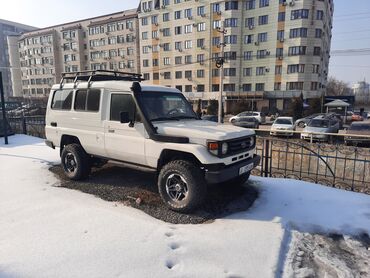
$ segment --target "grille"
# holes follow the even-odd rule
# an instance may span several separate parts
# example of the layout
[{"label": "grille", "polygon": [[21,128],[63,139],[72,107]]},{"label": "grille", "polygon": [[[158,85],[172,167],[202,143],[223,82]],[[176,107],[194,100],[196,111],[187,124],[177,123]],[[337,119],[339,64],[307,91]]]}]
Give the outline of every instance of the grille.
[{"label": "grille", "polygon": [[240,139],[232,140],[227,142],[229,147],[228,152],[229,155],[235,154],[247,151],[253,147],[251,144],[251,139],[252,137],[248,136],[250,137],[245,137]]}]

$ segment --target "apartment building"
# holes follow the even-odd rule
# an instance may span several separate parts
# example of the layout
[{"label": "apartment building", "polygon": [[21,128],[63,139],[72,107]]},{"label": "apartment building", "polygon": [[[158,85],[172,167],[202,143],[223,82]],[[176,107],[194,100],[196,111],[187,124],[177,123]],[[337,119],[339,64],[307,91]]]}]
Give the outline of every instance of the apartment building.
[{"label": "apartment building", "polygon": [[[4,94],[5,98],[12,95],[17,89],[12,87],[12,79],[11,79],[13,68],[11,68],[9,63],[10,57],[14,49],[17,49],[17,44],[10,38],[15,35],[19,35],[24,32],[31,31],[37,28],[30,26],[10,21],[0,19],[0,70],[3,74],[3,78]],[[10,44],[6,42],[10,39]]]},{"label": "apartment building", "polygon": [[[286,109],[294,96],[303,95],[305,99],[319,97],[323,94],[327,82],[333,12],[333,0],[247,0],[243,1],[189,0],[142,0],[139,7],[140,41],[140,62],[146,82],[179,88],[191,100],[203,99],[201,100],[217,99],[220,88],[220,69],[216,67],[216,60],[222,56],[220,46],[224,42],[224,74],[223,85],[227,109],[242,99],[251,103],[253,109],[271,108]],[[220,30],[226,30],[224,38]]]},{"label": "apartment building", "polygon": [[86,70],[114,70],[138,73],[140,72],[139,50],[137,40],[138,26],[138,22],[136,10],[128,10],[106,15],[82,20],[49,27],[30,32],[25,33],[18,38],[19,61],[13,61],[14,65],[18,63],[21,70],[22,89],[21,93],[23,97],[42,97],[47,95],[50,91],[51,86],[61,80],[62,72],[74,72]]}]

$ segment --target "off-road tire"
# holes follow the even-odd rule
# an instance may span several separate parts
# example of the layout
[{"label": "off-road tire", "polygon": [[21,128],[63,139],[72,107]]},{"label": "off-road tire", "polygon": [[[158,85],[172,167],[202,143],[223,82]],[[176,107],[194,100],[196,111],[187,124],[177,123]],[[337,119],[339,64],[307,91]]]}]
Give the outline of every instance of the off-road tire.
[{"label": "off-road tire", "polygon": [[[91,169],[91,161],[89,156],[82,147],[81,145],[77,144],[70,144],[66,146],[65,146],[63,150],[62,149],[61,160],[62,167],[63,169],[65,174],[69,179],[74,180],[81,180],[85,179],[89,176]],[[73,171],[68,170],[68,166],[66,163],[66,157],[71,154],[74,158],[75,164],[75,170]]]},{"label": "off-road tire", "polygon": [[[174,160],[164,165],[160,171],[158,178],[158,189],[161,197],[165,204],[172,210],[179,212],[188,212],[193,210],[200,206],[204,200],[206,195],[207,189],[207,184],[204,177],[204,174],[201,169],[192,163],[188,161],[182,160]],[[180,175],[186,181],[187,189],[187,195],[183,200],[174,201],[170,196],[166,189],[166,183],[171,175]]]}]

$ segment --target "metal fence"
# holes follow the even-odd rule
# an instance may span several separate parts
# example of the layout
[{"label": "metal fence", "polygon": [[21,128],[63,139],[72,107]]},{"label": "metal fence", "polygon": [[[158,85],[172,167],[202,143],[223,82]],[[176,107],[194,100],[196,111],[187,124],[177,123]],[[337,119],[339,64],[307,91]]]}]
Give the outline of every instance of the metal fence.
[{"label": "metal fence", "polygon": [[289,178],[307,181],[342,189],[370,194],[370,149],[341,145],[333,145],[322,143],[311,143],[302,141],[286,140],[268,137],[257,137],[256,153],[260,155],[262,159],[259,166],[253,170],[252,174],[267,177],[272,177]]},{"label": "metal fence", "polygon": [[45,116],[26,116],[24,117],[11,117],[7,118],[8,123],[10,124],[11,128],[14,133],[31,135],[36,137],[45,138]]}]

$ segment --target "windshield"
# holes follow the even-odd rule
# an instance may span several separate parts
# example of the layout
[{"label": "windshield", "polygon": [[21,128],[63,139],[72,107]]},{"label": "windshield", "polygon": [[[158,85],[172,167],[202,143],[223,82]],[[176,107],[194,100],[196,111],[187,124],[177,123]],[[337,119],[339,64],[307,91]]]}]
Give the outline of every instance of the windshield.
[{"label": "windshield", "polygon": [[288,125],[292,125],[292,121],[288,119],[278,119],[273,123],[275,124]]},{"label": "windshield", "polygon": [[179,120],[182,119],[198,119],[191,106],[182,94],[178,93],[164,92],[144,92],[139,96],[141,107],[148,120],[153,121]]},{"label": "windshield", "polygon": [[349,129],[350,130],[365,131],[365,130],[370,131],[370,124],[363,124],[359,125],[351,125]]},{"label": "windshield", "polygon": [[310,128],[311,127],[326,128],[329,127],[329,121],[327,120],[313,119],[309,124]]}]

